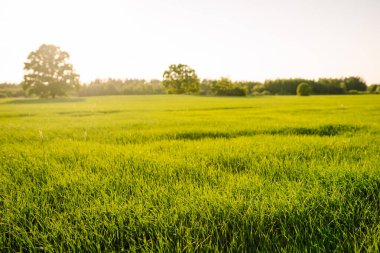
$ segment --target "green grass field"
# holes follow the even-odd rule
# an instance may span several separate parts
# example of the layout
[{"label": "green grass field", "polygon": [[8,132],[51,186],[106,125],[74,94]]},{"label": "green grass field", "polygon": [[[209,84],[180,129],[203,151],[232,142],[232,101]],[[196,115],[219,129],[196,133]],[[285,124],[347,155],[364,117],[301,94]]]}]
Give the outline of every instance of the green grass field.
[{"label": "green grass field", "polygon": [[121,252],[206,252],[380,252],[380,95],[352,96],[321,96],[301,97],[289,96],[233,98],[158,95],[79,98],[47,100],[33,99],[0,99],[0,252]]}]

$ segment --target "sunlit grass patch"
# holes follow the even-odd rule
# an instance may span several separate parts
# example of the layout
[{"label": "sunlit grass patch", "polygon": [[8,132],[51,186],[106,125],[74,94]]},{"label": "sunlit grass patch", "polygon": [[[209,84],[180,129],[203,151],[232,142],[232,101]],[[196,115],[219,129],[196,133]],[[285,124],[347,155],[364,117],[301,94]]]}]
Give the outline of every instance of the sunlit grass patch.
[{"label": "sunlit grass patch", "polygon": [[[380,118],[378,112],[380,105],[375,96],[313,96],[306,99],[296,97],[236,98],[211,98],[184,96],[129,96],[123,97],[93,97],[79,103],[60,102],[52,103],[16,103],[0,102],[0,247],[4,252],[25,251],[38,252],[73,251],[192,252],[196,251],[245,252],[257,251],[270,252],[282,251],[341,252],[377,252],[379,248],[380,166]],[[345,110],[331,110],[344,104]]]}]

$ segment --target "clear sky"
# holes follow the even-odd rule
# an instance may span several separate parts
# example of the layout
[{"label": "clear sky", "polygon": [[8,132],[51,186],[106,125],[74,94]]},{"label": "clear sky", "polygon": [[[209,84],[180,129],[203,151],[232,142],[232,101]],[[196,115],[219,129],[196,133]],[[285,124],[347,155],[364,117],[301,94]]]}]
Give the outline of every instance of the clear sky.
[{"label": "clear sky", "polygon": [[200,78],[217,78],[225,76],[235,80],[253,80],[262,81],[266,79],[296,77],[312,78],[325,77],[338,77],[354,75],[363,77],[368,83],[380,83],[380,0],[32,0],[0,0],[0,82],[20,82],[23,77],[23,65],[29,53],[35,50],[42,44],[54,44],[70,54],[70,60],[81,77],[82,81],[87,82],[99,77],[161,79],[163,71],[171,64],[184,63],[195,69]]}]

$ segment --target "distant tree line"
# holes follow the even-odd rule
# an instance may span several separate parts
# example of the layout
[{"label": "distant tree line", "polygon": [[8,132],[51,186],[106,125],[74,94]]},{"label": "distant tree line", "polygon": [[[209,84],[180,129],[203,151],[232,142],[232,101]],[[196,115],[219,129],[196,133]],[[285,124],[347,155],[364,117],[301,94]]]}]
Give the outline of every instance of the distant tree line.
[{"label": "distant tree line", "polygon": [[226,77],[222,77],[217,80],[207,79],[203,79],[200,84],[199,95],[212,96],[239,96],[254,95],[254,88],[259,86],[262,83],[253,81],[233,81]]},{"label": "distant tree line", "polygon": [[[368,87],[363,79],[355,76],[343,78],[322,78],[315,80],[296,78],[268,80],[262,83],[251,81],[241,81],[235,82],[225,77],[215,80],[211,80],[205,79],[200,82],[194,70],[186,65],[179,64],[177,65],[170,65],[168,70],[165,71],[163,77],[163,85],[168,93],[173,94],[195,94],[213,96],[235,96],[258,95],[284,95],[337,94],[344,94],[348,93],[353,94],[365,93]],[[377,85],[371,85],[369,92],[374,93],[379,92]]]},{"label": "distant tree line", "polygon": [[321,78],[317,80],[303,79],[298,78],[284,79],[267,80],[262,84],[254,88],[256,90],[260,92],[267,91],[271,94],[284,95],[297,95],[297,88],[299,84],[304,83],[309,84],[310,88],[310,93],[318,95],[327,94],[344,94],[349,93],[355,91],[360,92],[364,92],[367,90],[367,86],[364,80],[359,77],[349,77],[345,78]]},{"label": "distant tree line", "polygon": [[263,82],[247,81],[233,81],[225,77],[218,79],[199,79],[194,69],[184,64],[172,64],[163,73],[163,80],[127,79],[97,79],[87,84],[80,84],[79,77],[74,68],[69,62],[69,54],[54,45],[43,44],[37,50],[30,53],[24,65],[24,81],[20,84],[0,83],[0,98],[9,97],[19,97],[31,95],[42,97],[51,97],[71,95],[76,96],[130,95],[151,94],[193,94],[207,96],[244,96],[277,95],[343,94],[380,93],[380,84],[373,84],[368,87],[363,79],[355,76],[342,78],[321,78],[316,80],[297,78],[267,80]]},{"label": "distant tree line", "polygon": [[0,98],[15,97],[23,97],[27,96],[27,94],[24,90],[21,85],[13,83],[0,83]]},{"label": "distant tree line", "polygon": [[380,94],[380,84],[374,84],[370,85],[367,89],[368,93],[372,93],[373,95],[373,93]]},{"label": "distant tree line", "polygon": [[297,87],[301,84],[308,84],[310,87],[310,94],[320,95],[329,94],[344,94],[369,93],[380,93],[380,85],[372,85],[368,87],[364,81],[359,77],[335,78],[321,78],[317,80],[304,79],[298,78],[282,79],[266,80],[265,82],[247,81],[232,81],[225,77],[215,80],[205,79],[200,82],[199,91],[195,94],[210,96],[240,96],[279,95],[297,95]]},{"label": "distant tree line", "polygon": [[[247,81],[233,81],[225,77],[223,77],[217,80],[213,79],[202,79],[199,83],[198,89],[186,92],[184,91],[178,94],[194,94],[204,96],[251,96],[274,95],[297,95],[297,87],[301,84],[308,84],[310,87],[310,94],[318,95],[341,94],[360,94],[365,93],[380,94],[380,84],[373,84],[368,87],[360,77],[336,78],[323,78],[316,80],[292,78],[293,79],[282,79],[266,80],[265,82]],[[176,93],[173,89],[168,92],[163,85],[161,80],[153,79],[154,80],[136,79],[117,79],[109,78],[107,79],[97,79],[89,83],[80,85],[79,88],[68,93],[70,96],[94,96],[117,95],[134,95]],[[27,93],[20,84],[6,83],[0,83],[0,98],[13,97],[25,97],[29,95]]]},{"label": "distant tree line", "polygon": [[165,91],[160,80],[152,79],[154,80],[136,79],[115,79],[110,78],[106,79],[97,79],[93,81],[88,84],[82,85],[76,95],[83,96],[91,96],[114,95],[131,95],[154,94],[165,94]]}]

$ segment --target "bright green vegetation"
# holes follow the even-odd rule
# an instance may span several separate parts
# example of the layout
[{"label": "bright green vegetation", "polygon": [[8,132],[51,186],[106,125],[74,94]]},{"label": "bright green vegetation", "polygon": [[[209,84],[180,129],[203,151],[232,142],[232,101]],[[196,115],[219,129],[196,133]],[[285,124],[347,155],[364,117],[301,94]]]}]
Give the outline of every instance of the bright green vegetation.
[{"label": "bright green vegetation", "polygon": [[232,98],[158,95],[154,96],[136,96],[102,97],[44,100],[34,99],[0,100],[0,247],[1,251],[43,252],[58,251],[96,252],[103,251],[173,252],[214,251],[230,252],[274,251],[295,252],[379,252],[380,242],[380,99],[377,95],[355,96],[337,96]]}]

